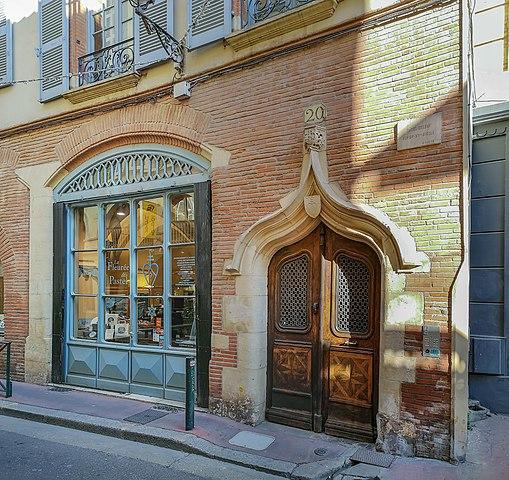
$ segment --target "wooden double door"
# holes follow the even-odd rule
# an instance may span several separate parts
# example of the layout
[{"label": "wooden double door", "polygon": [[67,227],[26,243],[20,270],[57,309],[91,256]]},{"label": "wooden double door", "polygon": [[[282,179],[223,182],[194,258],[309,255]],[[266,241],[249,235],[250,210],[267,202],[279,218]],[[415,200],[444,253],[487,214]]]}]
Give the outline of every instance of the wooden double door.
[{"label": "wooden double door", "polygon": [[380,266],[377,254],[367,245],[341,237],[321,224],[314,232],[296,244],[283,248],[272,259],[269,269],[269,312],[267,420],[334,435],[370,441],[376,436],[377,393],[379,333]]}]

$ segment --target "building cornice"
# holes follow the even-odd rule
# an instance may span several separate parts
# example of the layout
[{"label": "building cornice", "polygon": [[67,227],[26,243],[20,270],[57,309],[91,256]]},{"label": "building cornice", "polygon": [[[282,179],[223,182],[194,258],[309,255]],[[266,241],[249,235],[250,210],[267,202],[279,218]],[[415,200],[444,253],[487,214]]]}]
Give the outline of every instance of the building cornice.
[{"label": "building cornice", "polygon": [[474,125],[479,125],[483,124],[497,121],[501,121],[509,119],[509,101],[487,106],[474,109],[473,115]]}]

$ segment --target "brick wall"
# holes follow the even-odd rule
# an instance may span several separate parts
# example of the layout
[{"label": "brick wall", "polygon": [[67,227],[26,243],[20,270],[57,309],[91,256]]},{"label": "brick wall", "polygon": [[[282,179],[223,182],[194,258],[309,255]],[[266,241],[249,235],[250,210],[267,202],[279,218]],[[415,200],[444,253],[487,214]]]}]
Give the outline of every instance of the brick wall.
[{"label": "brick wall", "polygon": [[69,5],[69,34],[70,42],[69,46],[70,52],[69,51],[70,72],[74,74],[78,72],[78,59],[79,57],[87,54],[87,21],[86,8],[82,5],[81,0],[70,0]]},{"label": "brick wall", "polygon": [[[312,103],[321,102],[327,106],[328,156],[330,177],[337,182],[352,200],[367,203],[384,211],[400,226],[407,227],[416,240],[418,249],[427,253],[431,260],[431,272],[407,275],[407,290],[424,294],[424,320],[440,322],[443,328],[443,356],[440,362],[420,358],[421,341],[420,327],[406,327],[405,355],[417,357],[416,383],[404,385],[401,393],[402,417],[415,425],[421,440],[419,454],[444,458],[448,457],[450,412],[450,292],[455,273],[461,261],[460,186],[462,159],[462,102],[460,82],[459,7],[454,2],[447,6],[397,20],[384,26],[331,39],[243,70],[213,78],[194,87],[191,98],[181,103],[207,115],[211,119],[202,140],[231,152],[230,165],[214,170],[212,181],[213,237],[213,332],[229,336],[229,348],[213,349],[210,367],[210,393],[213,398],[221,397],[221,368],[237,366],[237,340],[235,335],[222,330],[222,301],[224,296],[235,294],[234,278],[223,275],[224,262],[232,257],[233,246],[238,237],[259,218],[279,208],[279,200],[298,185],[302,156],[303,110]],[[28,227],[29,192],[16,180],[12,167],[0,170],[3,187],[0,196],[0,260],[3,264],[11,258],[15,259],[16,280],[9,280],[6,272],[6,336],[15,340],[15,369],[23,374],[23,338],[27,335]],[[54,161],[56,144],[87,121],[99,119],[101,114],[80,119],[70,119],[53,126],[1,138],[0,147],[17,153],[22,166]],[[441,111],[444,121],[443,142],[439,145],[398,152],[394,142],[394,126],[398,120]],[[145,113],[158,105],[147,104],[127,108],[124,123],[135,117],[142,125]],[[117,133],[112,133],[111,147],[122,130],[120,125]],[[164,104],[177,102],[167,98],[158,101]],[[147,120],[146,131],[152,126]]]}]

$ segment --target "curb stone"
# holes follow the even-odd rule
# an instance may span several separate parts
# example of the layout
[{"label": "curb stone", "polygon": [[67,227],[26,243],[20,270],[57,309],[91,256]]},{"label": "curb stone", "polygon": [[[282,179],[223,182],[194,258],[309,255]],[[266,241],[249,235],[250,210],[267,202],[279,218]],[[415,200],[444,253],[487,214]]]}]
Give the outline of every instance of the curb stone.
[{"label": "curb stone", "polygon": [[350,456],[359,448],[358,445],[352,445],[350,448],[346,449],[342,455],[336,459],[328,459],[310,463],[299,465],[292,473],[291,478],[297,480],[324,480],[331,479],[339,471],[345,468],[348,464]]},{"label": "curb stone", "polygon": [[319,480],[331,478],[334,473],[344,467],[351,453],[349,449],[337,459],[332,459],[302,464],[273,459],[216,445],[211,442],[191,434],[142,425],[138,425],[122,421],[63,411],[0,400],[0,415],[9,416],[32,421],[60,426],[148,444],[203,456],[209,458],[249,468],[265,473],[297,480]]}]

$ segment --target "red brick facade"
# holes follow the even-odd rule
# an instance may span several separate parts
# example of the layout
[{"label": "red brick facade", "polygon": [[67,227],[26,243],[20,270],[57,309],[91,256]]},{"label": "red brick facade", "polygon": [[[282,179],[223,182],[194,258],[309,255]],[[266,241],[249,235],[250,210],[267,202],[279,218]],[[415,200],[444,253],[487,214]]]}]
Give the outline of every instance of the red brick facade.
[{"label": "red brick facade", "polygon": [[[15,168],[72,158],[70,169],[96,153],[119,145],[147,142],[174,144],[196,151],[198,143],[206,143],[231,152],[229,165],[213,170],[212,183],[213,241],[213,333],[229,336],[228,349],[213,349],[210,370],[210,397],[222,397],[222,368],[237,365],[237,335],[223,330],[223,296],[235,294],[235,279],[222,271],[238,237],[256,221],[279,208],[279,200],[298,185],[302,159],[303,111],[308,105],[320,102],[327,106],[327,154],[330,180],[337,181],[350,200],[365,203],[384,211],[399,227],[406,227],[416,240],[417,250],[428,254],[432,271],[407,275],[406,291],[423,293],[425,321],[439,321],[442,327],[442,356],[440,362],[421,357],[422,339],[421,326],[406,326],[405,356],[417,358],[416,383],[406,383],[401,390],[401,418],[415,425],[418,437],[416,454],[448,459],[451,415],[450,316],[451,287],[462,259],[460,210],[462,163],[462,101],[460,68],[459,6],[453,1],[449,5],[394,20],[383,25],[330,38],[261,62],[254,66],[200,81],[193,87],[191,99],[179,103],[163,92],[156,101],[146,101],[110,112],[72,115],[32,128],[0,132],[0,260],[5,270],[6,338],[14,342],[13,355],[15,378],[24,378],[24,339],[27,335],[28,281],[29,191],[16,177]],[[399,120],[437,112],[443,113],[442,144],[397,152],[393,128]],[[195,123],[185,120],[183,126],[171,127],[179,115],[196,117]],[[171,104],[177,106],[158,124],[154,119],[164,116]],[[69,154],[72,142],[80,140],[75,153]]]}]

